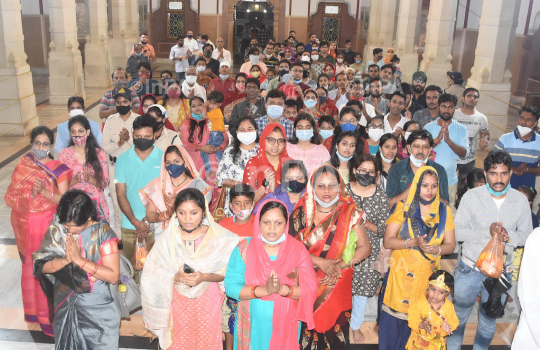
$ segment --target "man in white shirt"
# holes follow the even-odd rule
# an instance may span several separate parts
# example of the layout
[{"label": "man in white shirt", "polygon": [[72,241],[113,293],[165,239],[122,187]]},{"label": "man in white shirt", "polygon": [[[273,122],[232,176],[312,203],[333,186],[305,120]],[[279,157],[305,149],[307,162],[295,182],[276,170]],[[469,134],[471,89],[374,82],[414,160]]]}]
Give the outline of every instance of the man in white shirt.
[{"label": "man in white shirt", "polygon": [[224,49],[224,42],[223,38],[219,37],[217,40],[216,45],[217,45],[212,54],[212,58],[213,58],[219,61],[220,63],[224,60],[228,61],[229,62],[229,66],[232,66],[232,58],[231,54],[229,50]]},{"label": "man in white shirt", "polygon": [[186,70],[189,65],[188,59],[192,56],[192,53],[187,46],[184,45],[184,38],[180,37],[177,37],[177,44],[171,48],[169,59],[175,63],[176,79],[181,83],[185,78],[185,74]]},{"label": "man in white shirt", "polygon": [[388,96],[390,97],[388,107],[389,105],[389,113],[384,116],[384,133],[392,133],[397,136],[403,132],[403,127],[409,119],[401,116],[401,112],[405,106],[405,96],[400,93],[401,92],[396,91],[392,95]]},{"label": "man in white shirt", "polygon": [[339,109],[343,106],[349,101],[350,93],[348,90],[348,77],[343,71],[336,76],[336,83],[337,89],[328,92],[328,98],[334,101],[335,106]]},{"label": "man in white shirt", "polygon": [[190,50],[192,55],[189,59],[189,65],[194,67],[195,61],[198,57],[199,49],[199,44],[197,40],[193,37],[193,31],[189,30],[187,33],[187,38],[184,39],[184,43],[186,47]]}]

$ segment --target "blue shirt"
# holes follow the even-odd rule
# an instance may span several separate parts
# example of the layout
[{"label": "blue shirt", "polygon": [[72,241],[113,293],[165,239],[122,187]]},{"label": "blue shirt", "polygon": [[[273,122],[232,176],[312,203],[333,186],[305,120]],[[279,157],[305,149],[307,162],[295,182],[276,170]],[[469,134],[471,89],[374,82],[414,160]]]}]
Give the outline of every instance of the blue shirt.
[{"label": "blue shirt", "polygon": [[[532,135],[527,141],[523,141],[520,137],[517,128],[514,132],[508,133],[501,136],[495,146],[493,150],[503,150],[510,154],[512,161],[512,167],[517,167],[526,162],[528,168],[536,168],[540,159],[540,139],[534,131]],[[510,181],[512,188],[516,189],[523,185],[535,188],[536,175],[527,173],[521,176],[512,175]]]},{"label": "blue shirt", "polygon": [[[71,135],[70,137],[68,126],[69,120],[61,123],[57,126],[57,137],[55,145],[55,150],[58,155],[62,150],[68,147],[71,140]],[[102,139],[102,134],[101,129],[99,124],[93,121],[88,119],[90,125],[91,131],[97,141],[98,145],[101,145]]]},{"label": "blue shirt", "polygon": [[379,145],[371,146],[373,145],[368,145],[369,147],[369,151],[371,155],[376,155],[376,153],[377,153],[379,149]]},{"label": "blue shirt", "polygon": [[[279,120],[279,124],[284,128],[287,135],[284,135],[286,139],[287,140],[288,140],[293,136],[294,130],[294,124],[295,123],[283,116],[281,116]],[[259,136],[260,136],[266,126],[270,123],[268,115],[261,117],[255,119],[258,128],[258,132]]]},{"label": "blue shirt", "polygon": [[[140,158],[135,151],[135,147],[133,146],[117,158],[115,169],[115,183],[126,183],[126,196],[136,219],[141,221],[146,215],[146,209],[142,202],[138,191],[144,187],[152,180],[160,176],[161,163],[163,156],[163,152],[155,146],[144,162]],[[134,230],[135,228],[124,214],[122,214],[122,228]]]},{"label": "blue shirt", "polygon": [[[450,147],[443,138],[440,144],[434,148],[434,152],[436,152],[435,162],[443,166],[446,171],[448,179],[448,186],[455,185],[458,181],[457,172],[457,163],[460,158]],[[452,120],[448,127],[450,139],[456,144],[466,149],[466,155],[467,157],[470,151],[468,139],[468,132],[466,127],[462,124],[453,119]],[[438,124],[439,117],[435,120],[425,125],[424,129],[430,133],[434,139],[439,135],[441,128]]]}]

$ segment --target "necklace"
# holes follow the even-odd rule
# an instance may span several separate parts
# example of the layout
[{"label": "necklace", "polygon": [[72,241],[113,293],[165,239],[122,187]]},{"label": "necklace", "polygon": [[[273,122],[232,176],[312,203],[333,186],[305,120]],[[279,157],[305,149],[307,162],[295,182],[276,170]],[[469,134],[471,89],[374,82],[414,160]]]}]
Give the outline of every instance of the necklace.
[{"label": "necklace", "polygon": [[330,213],[335,210],[335,207],[336,209],[338,203],[336,201],[336,205],[335,203],[334,208],[329,211],[324,211],[317,209],[316,210],[321,213],[326,213],[324,214]]},{"label": "necklace", "polygon": [[177,185],[175,185],[172,181],[171,179],[171,182],[173,186],[174,187],[176,188],[182,185],[187,179],[187,173],[185,177],[185,178],[182,182]]}]

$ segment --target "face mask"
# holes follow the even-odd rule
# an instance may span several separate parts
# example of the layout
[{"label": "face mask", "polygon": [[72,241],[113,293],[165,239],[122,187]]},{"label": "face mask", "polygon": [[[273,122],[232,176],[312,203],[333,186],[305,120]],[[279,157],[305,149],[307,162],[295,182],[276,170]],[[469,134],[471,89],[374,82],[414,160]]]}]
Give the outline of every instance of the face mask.
[{"label": "face mask", "polygon": [[510,182],[508,185],[505,189],[499,192],[495,191],[490,187],[489,183],[486,183],[486,185],[488,192],[494,196],[499,197],[507,193],[511,187]]},{"label": "face mask", "polygon": [[45,158],[49,155],[50,151],[51,150],[44,151],[46,150],[39,150],[35,149],[32,145],[31,150],[36,159],[41,160]]},{"label": "face mask", "polygon": [[232,209],[233,214],[239,219],[245,221],[248,219],[252,212],[253,208],[249,208],[251,209],[242,210],[238,211],[234,209]]},{"label": "face mask", "polygon": [[193,76],[189,75],[191,76],[186,76],[185,78],[187,83],[191,85],[195,84],[197,79],[197,77],[195,76]]},{"label": "face mask", "polygon": [[320,130],[319,135],[321,135],[322,138],[326,140],[328,138],[332,136],[333,136],[334,132],[333,130]]},{"label": "face mask", "polygon": [[193,35],[189,35],[188,33],[187,37],[190,39],[194,38],[193,37]]},{"label": "face mask", "polygon": [[205,52],[204,50],[203,56],[207,58],[211,57],[212,56],[212,52],[207,50]]},{"label": "face mask", "polygon": [[169,175],[173,178],[177,178],[183,174],[185,170],[185,164],[180,165],[178,164],[171,164],[165,167]]},{"label": "face mask", "polygon": [[284,186],[287,190],[288,191],[295,194],[301,193],[306,187],[307,183],[305,182],[299,182],[295,180],[287,182],[286,183],[285,181]]},{"label": "face mask", "polygon": [[360,185],[364,187],[371,185],[375,179],[375,177],[366,173],[367,174],[354,173],[355,178]]},{"label": "face mask", "polygon": [[259,63],[259,56],[257,55],[249,55],[249,59],[251,64],[254,65],[258,65]]},{"label": "face mask", "polygon": [[180,90],[172,89],[167,91],[167,94],[169,98],[174,99],[179,98],[181,94],[181,92]]},{"label": "face mask", "polygon": [[313,130],[296,130],[295,134],[300,141],[309,141],[313,136]]},{"label": "face mask", "polygon": [[379,55],[378,58],[378,60],[382,60],[383,56],[381,55]]},{"label": "face mask", "polygon": [[391,159],[387,158],[382,154],[382,149],[381,151],[379,147],[379,149],[380,155],[382,160],[386,163],[389,164],[391,164],[395,158],[395,157]]},{"label": "face mask", "polygon": [[76,146],[80,147],[84,145],[88,137],[88,135],[83,135],[85,136],[71,136],[71,138],[73,142]]},{"label": "face mask", "polygon": [[311,40],[312,43],[316,43],[316,39],[312,39],[314,40]]},{"label": "face mask", "polygon": [[269,116],[273,119],[276,119],[282,116],[284,107],[276,105],[270,105],[272,106],[268,106],[267,112]]},{"label": "face mask", "polygon": [[357,127],[357,126],[350,123],[346,123],[348,124],[341,125],[341,130],[344,132],[351,131],[355,131]]},{"label": "face mask", "polygon": [[304,79],[309,77],[309,72],[306,70],[304,70],[303,73],[303,77]]},{"label": "face mask", "polygon": [[400,64],[396,64],[395,66],[396,68],[400,68]]},{"label": "face mask", "polygon": [[282,77],[286,74],[290,73],[289,72],[289,71],[285,69],[281,69],[280,71],[279,69],[279,75]]},{"label": "face mask", "polygon": [[135,52],[135,56],[140,57],[142,54],[142,52]]},{"label": "face mask", "polygon": [[328,203],[326,203],[322,201],[315,195],[314,196],[315,201],[322,207],[326,209],[327,208],[329,208],[335,204],[339,199],[339,192],[335,199]]},{"label": "face mask", "polygon": [[285,231],[282,236],[277,240],[275,242],[271,242],[269,241],[261,234],[261,238],[264,243],[271,245],[277,245],[285,241],[288,235],[287,231],[286,233]]},{"label": "face mask", "polygon": [[355,60],[356,63],[359,64],[363,61],[361,60]]},{"label": "face mask", "polygon": [[533,129],[519,125],[518,124],[517,128],[519,132],[519,134],[523,137],[529,134]]},{"label": "face mask", "polygon": [[197,70],[198,72],[202,72],[205,71],[206,67],[202,66],[197,66]]},{"label": "face mask", "polygon": [[139,78],[146,77],[147,80],[150,79],[150,74],[148,73],[140,73],[139,76]]},{"label": "face mask", "polygon": [[428,158],[427,156],[425,160],[420,160],[414,157],[415,156],[411,153],[409,158],[415,167],[421,167],[426,163],[427,163]]},{"label": "face mask", "polygon": [[84,111],[80,109],[72,109],[74,110],[70,110],[69,113],[70,117],[74,117],[80,115],[84,115]]},{"label": "face mask", "polygon": [[407,141],[409,137],[412,133],[413,132],[405,132],[405,136],[403,137],[405,137],[405,141]]},{"label": "face mask", "polygon": [[229,78],[229,75],[227,74],[221,74],[219,75],[220,79],[225,80]]},{"label": "face mask", "polygon": [[346,162],[350,160],[353,156],[354,155],[352,155],[348,157],[344,157],[339,153],[340,152],[336,150],[336,153],[338,157],[341,161]]},{"label": "face mask", "polygon": [[272,54],[266,54],[266,56],[268,59],[272,57]]},{"label": "face mask", "polygon": [[313,100],[309,99],[311,100],[306,100],[304,103],[307,108],[310,109],[316,106],[317,105],[317,101],[315,100]]},{"label": "face mask", "polygon": [[202,120],[202,113],[198,114],[194,114],[192,111],[191,115],[193,119],[201,121],[199,120]]},{"label": "face mask", "polygon": [[302,56],[301,61],[306,62],[310,62],[310,57],[308,56]]},{"label": "face mask", "polygon": [[380,129],[368,129],[368,134],[370,138],[376,142],[380,140],[384,133],[384,130]]},{"label": "face mask", "polygon": [[251,75],[255,78],[259,78],[260,74],[260,72],[256,71],[254,72],[252,72]]},{"label": "face mask", "polygon": [[113,83],[114,89],[118,91],[122,89],[126,89],[127,87],[127,82],[125,81],[114,81]]},{"label": "face mask", "polygon": [[311,58],[313,61],[318,61],[319,57],[319,55],[312,55]]},{"label": "face mask", "polygon": [[245,91],[245,84],[236,84],[236,87],[238,91],[242,93],[243,92]]},{"label": "face mask", "polygon": [[293,79],[294,83],[297,84],[298,84],[302,82],[302,79],[299,80]]},{"label": "face mask", "polygon": [[255,131],[251,132],[239,132],[237,133],[237,137],[240,142],[245,145],[250,145],[254,142],[256,141],[257,136],[257,132]]},{"label": "face mask", "polygon": [[343,59],[337,59],[337,62],[341,64],[342,62],[343,64]]},{"label": "face mask", "polygon": [[134,146],[141,151],[145,151],[152,147],[154,143],[154,139],[137,138],[133,140]]},{"label": "face mask", "polygon": [[116,108],[117,112],[121,115],[125,115],[129,113],[131,109],[131,106],[127,105],[129,106],[116,106]]},{"label": "face mask", "polygon": [[324,104],[327,100],[327,96],[319,96],[319,100],[321,104]]}]

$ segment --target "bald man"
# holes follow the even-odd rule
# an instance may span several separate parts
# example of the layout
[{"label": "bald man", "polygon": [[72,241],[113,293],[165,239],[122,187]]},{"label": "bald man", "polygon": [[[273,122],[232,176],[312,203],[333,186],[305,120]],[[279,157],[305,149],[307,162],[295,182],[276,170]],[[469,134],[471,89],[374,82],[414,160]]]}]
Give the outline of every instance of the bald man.
[{"label": "bald man", "polygon": [[212,53],[212,57],[220,62],[224,60],[228,61],[231,66],[232,66],[232,59],[231,54],[229,50],[224,49],[224,43],[223,38],[219,37],[216,42],[216,47]]}]

